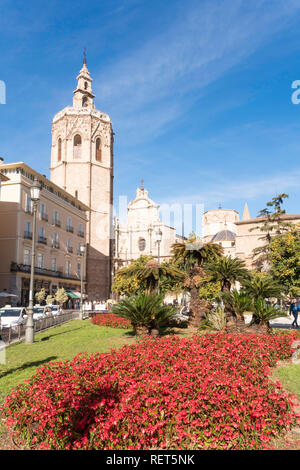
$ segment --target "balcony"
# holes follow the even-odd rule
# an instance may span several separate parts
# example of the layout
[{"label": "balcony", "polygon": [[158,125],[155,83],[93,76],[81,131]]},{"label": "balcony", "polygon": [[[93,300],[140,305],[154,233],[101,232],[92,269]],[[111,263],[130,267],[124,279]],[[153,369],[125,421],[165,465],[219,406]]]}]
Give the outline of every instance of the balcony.
[{"label": "balcony", "polygon": [[25,231],[24,234],[24,239],[27,239],[32,240],[32,232],[29,231]]},{"label": "balcony", "polygon": [[73,247],[69,246],[67,248],[67,252],[69,253],[73,253]]},{"label": "balcony", "polygon": [[60,245],[59,242],[55,241],[52,241],[52,248],[59,249]]},{"label": "balcony", "polygon": [[71,226],[67,226],[66,229],[67,232],[72,233],[74,232],[74,228]]},{"label": "balcony", "polygon": [[[77,274],[73,275],[69,273],[64,274],[62,268],[59,268],[59,269],[55,271],[51,269],[50,269],[35,267],[35,274],[51,277],[71,280],[78,281],[78,277]],[[13,272],[19,272],[26,273],[30,274],[31,269],[31,265],[22,264],[18,264],[14,262],[12,262],[10,271]],[[85,283],[85,278],[84,281]]]},{"label": "balcony", "polygon": [[84,238],[84,232],[80,231],[78,231],[78,236],[82,238]]},{"label": "balcony", "polygon": [[44,221],[48,222],[48,215],[45,213],[40,213],[40,219]]},{"label": "balcony", "polygon": [[61,226],[61,222],[58,220],[53,220],[53,225],[60,228]]},{"label": "balcony", "polygon": [[38,243],[42,244],[47,245],[47,238],[42,236],[39,236],[38,239]]},{"label": "balcony", "polygon": [[31,215],[33,215],[33,211],[31,207],[26,207],[25,209],[25,213]]}]

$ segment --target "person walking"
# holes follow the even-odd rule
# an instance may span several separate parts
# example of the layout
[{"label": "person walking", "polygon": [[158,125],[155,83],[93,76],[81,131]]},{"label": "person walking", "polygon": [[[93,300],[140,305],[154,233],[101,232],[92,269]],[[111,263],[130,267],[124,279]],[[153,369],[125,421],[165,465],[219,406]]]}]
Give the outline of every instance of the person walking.
[{"label": "person walking", "polygon": [[297,304],[297,300],[295,299],[293,299],[291,303],[289,313],[293,315],[294,319],[293,324],[292,322],[292,327],[299,328],[297,321],[298,319],[298,314],[300,309],[300,305]]}]

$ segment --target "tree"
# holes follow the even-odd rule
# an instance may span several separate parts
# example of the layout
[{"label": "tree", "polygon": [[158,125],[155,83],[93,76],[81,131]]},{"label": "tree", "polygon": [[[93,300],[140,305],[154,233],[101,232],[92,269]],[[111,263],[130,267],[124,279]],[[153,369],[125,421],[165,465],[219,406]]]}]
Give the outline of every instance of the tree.
[{"label": "tree", "polygon": [[234,289],[230,292],[224,293],[222,297],[227,308],[231,310],[231,311],[235,316],[238,321],[242,321],[244,324],[243,314],[246,312],[252,312],[253,308],[252,298],[248,294],[244,292],[240,292],[236,289]]},{"label": "tree", "polygon": [[300,256],[300,226],[295,226],[293,229],[286,233],[275,236],[272,240],[269,247],[269,256],[271,264],[271,271],[274,278],[278,283],[282,284],[285,293],[292,297],[296,297],[300,296],[300,262],[299,264]]},{"label": "tree", "polygon": [[185,278],[185,273],[177,267],[168,263],[163,263],[159,264],[155,259],[151,259],[143,265],[138,265],[133,263],[129,266],[127,268],[123,268],[122,273],[118,272],[126,278],[135,278],[142,283],[144,283],[146,292],[150,293],[158,290],[159,283],[161,278],[170,279],[176,281],[183,281]]},{"label": "tree", "polygon": [[204,266],[205,271],[210,274],[214,281],[219,281],[221,285],[222,292],[230,292],[232,284],[239,280],[240,282],[249,277],[249,272],[246,268],[245,262],[237,258],[232,258],[229,256],[225,257],[220,257],[216,258]]},{"label": "tree", "polygon": [[60,306],[66,302],[67,302],[68,298],[68,296],[64,288],[60,288],[56,291],[55,295],[55,299]]},{"label": "tree", "polygon": [[[177,243],[172,246],[173,257],[175,264],[187,273],[187,277],[184,284],[185,289],[189,290],[190,294],[190,299],[191,321],[195,326],[199,326],[203,318],[209,309],[209,305],[207,302],[204,290],[208,287],[206,283],[207,278],[205,278],[206,274],[202,266],[207,262],[221,256],[223,252],[222,246],[210,243],[204,243],[193,234],[185,243]],[[203,290],[200,299],[199,292],[199,288]],[[201,288],[201,284],[203,280],[203,284]]]},{"label": "tree", "polygon": [[278,299],[280,298],[283,290],[283,287],[267,273],[262,273],[252,272],[250,278],[243,281],[243,291],[250,296],[255,299],[261,298],[265,299],[274,297]]},{"label": "tree", "polygon": [[[250,231],[258,229],[265,234],[259,239],[265,242],[262,246],[258,247],[253,250],[253,257],[258,268],[261,269],[264,264],[270,262],[270,246],[273,236],[282,234],[291,229],[295,225],[284,221],[282,216],[286,214],[286,211],[282,207],[285,199],[289,197],[287,194],[283,193],[272,198],[272,200],[267,203],[267,207],[260,211],[257,218],[263,218],[264,222],[262,225],[252,228]],[[268,209],[273,207],[273,213]]]},{"label": "tree", "polygon": [[49,294],[46,298],[46,304],[48,305],[52,305],[54,301],[54,296],[50,295]]},{"label": "tree", "polygon": [[273,320],[279,317],[283,317],[287,316],[285,312],[277,308],[276,308],[274,304],[268,304],[263,298],[258,298],[254,303],[253,315],[251,325],[255,325],[253,324],[269,327],[269,321]]},{"label": "tree", "polygon": [[135,295],[146,290],[146,282],[143,280],[137,278],[136,271],[140,268],[145,266],[147,262],[154,258],[142,255],[136,260],[131,263],[131,269],[129,272],[128,267],[124,267],[118,270],[114,277],[113,281],[112,290],[118,294],[123,295],[130,296]]},{"label": "tree", "polygon": [[140,293],[138,295],[123,299],[113,306],[111,312],[129,320],[136,334],[143,333],[150,333],[154,329],[158,330],[166,324],[171,315],[175,313],[176,309],[173,307],[167,306],[163,304],[163,294],[159,295],[155,293],[148,294]]},{"label": "tree", "polygon": [[44,301],[46,294],[46,292],[44,288],[43,288],[35,294],[35,297],[38,303],[38,304],[42,304],[43,300]]}]

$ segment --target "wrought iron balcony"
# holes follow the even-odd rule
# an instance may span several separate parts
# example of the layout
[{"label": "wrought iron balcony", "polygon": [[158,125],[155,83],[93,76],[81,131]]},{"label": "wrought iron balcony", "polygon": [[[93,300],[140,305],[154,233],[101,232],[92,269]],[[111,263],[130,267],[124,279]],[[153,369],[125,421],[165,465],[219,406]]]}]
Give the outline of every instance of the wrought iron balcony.
[{"label": "wrought iron balcony", "polygon": [[69,246],[67,248],[67,252],[69,253],[73,253],[73,247]]},{"label": "wrought iron balcony", "polygon": [[84,232],[83,232],[79,230],[78,232],[78,236],[82,238],[84,238]]},{"label": "wrought iron balcony", "polygon": [[48,221],[48,215],[45,213],[40,213],[40,219],[44,221]]},{"label": "wrought iron balcony", "polygon": [[60,245],[59,242],[55,241],[52,241],[52,248],[54,248],[59,249]]},{"label": "wrought iron balcony", "polygon": [[33,211],[31,207],[26,207],[25,209],[25,213],[28,214],[33,215]]},{"label": "wrought iron balcony", "polygon": [[[63,273],[63,269],[61,267],[57,270],[35,267],[35,274],[51,277],[71,280],[78,281],[78,275],[74,274]],[[28,273],[30,274],[31,269],[31,265],[22,264],[18,264],[12,261],[11,266],[11,272],[19,272]],[[85,278],[84,281],[85,283]]]},{"label": "wrought iron balcony", "polygon": [[56,219],[56,221],[54,218],[53,223],[53,225],[60,228],[61,226],[61,222],[60,221]]},{"label": "wrought iron balcony", "polygon": [[47,245],[47,238],[42,236],[39,236],[38,239],[38,243],[40,243],[46,245]]},{"label": "wrought iron balcony", "polygon": [[32,232],[28,231],[25,231],[24,234],[24,239],[28,239],[32,240]]},{"label": "wrought iron balcony", "polygon": [[71,226],[67,226],[66,229],[67,232],[73,233],[74,232],[74,228]]}]

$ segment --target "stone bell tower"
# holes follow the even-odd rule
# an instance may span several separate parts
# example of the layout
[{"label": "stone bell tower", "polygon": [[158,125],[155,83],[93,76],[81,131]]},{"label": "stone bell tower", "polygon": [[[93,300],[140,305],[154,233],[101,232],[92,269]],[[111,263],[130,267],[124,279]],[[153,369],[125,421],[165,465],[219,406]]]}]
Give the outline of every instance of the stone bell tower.
[{"label": "stone bell tower", "polygon": [[73,106],[68,106],[55,115],[52,124],[51,179],[55,183],[76,197],[90,208],[88,227],[86,236],[87,252],[87,287],[89,300],[99,300],[108,298],[110,291],[111,279],[112,235],[113,173],[113,133],[111,120],[108,115],[96,109],[94,103],[94,95],[92,91],[92,79],[87,68],[86,57],[84,53],[83,66],[77,78],[77,86],[74,92],[73,101]]}]

